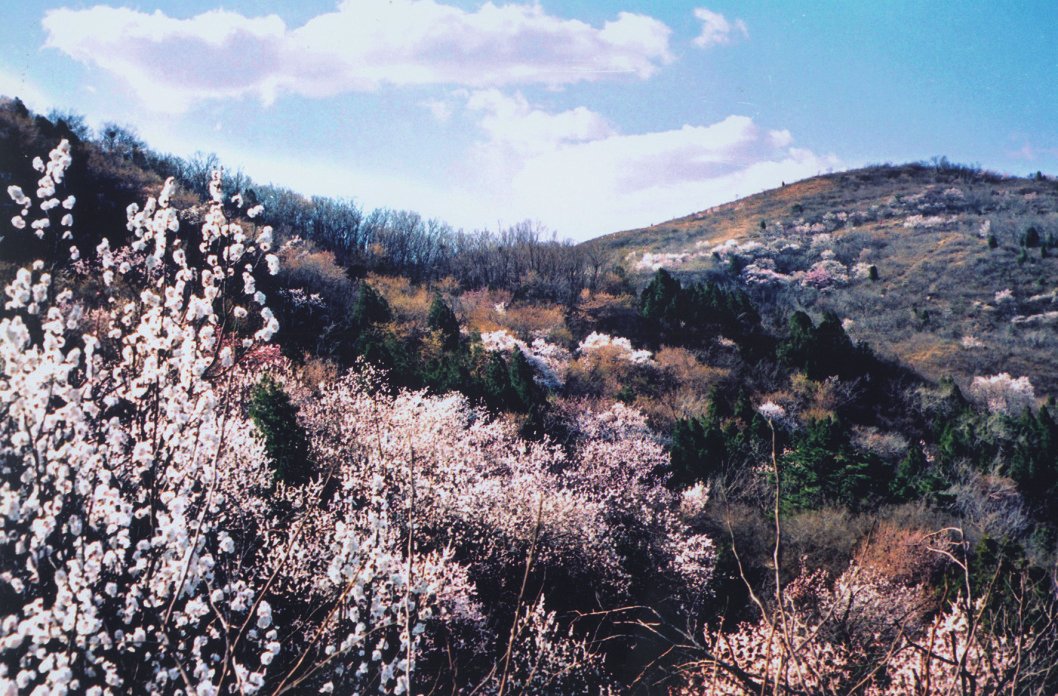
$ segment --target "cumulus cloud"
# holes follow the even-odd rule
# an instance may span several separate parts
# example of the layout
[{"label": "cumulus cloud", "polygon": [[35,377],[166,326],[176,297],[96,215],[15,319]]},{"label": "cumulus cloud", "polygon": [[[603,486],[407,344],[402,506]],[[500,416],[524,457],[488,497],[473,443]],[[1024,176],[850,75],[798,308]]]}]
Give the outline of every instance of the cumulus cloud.
[{"label": "cumulus cloud", "polygon": [[699,47],[706,48],[717,45],[727,45],[739,38],[748,38],[748,28],[744,21],[740,19],[730,21],[723,15],[704,8],[696,8],[693,15],[702,22],[701,34],[693,41]]},{"label": "cumulus cloud", "polygon": [[790,131],[762,129],[749,117],[733,115],[711,125],[686,125],[678,129],[638,134],[620,134],[604,118],[582,107],[553,114],[531,107],[520,95],[510,97],[491,91],[472,95],[467,105],[478,114],[484,138],[478,145],[474,169],[482,174],[479,184],[486,188],[490,182],[502,182],[492,190],[497,204],[510,218],[533,217],[556,229],[561,236],[584,239],[604,233],[656,223],[815,174],[841,164],[834,156],[821,156],[794,145]]},{"label": "cumulus cloud", "polygon": [[472,12],[430,0],[345,0],[333,11],[316,16],[300,27],[289,28],[279,16],[251,17],[219,9],[184,19],[107,6],[51,10],[45,16],[46,45],[125,79],[148,105],[165,110],[181,110],[198,100],[253,95],[267,102],[288,91],[310,97],[376,89],[382,85],[456,85],[477,88],[535,84],[552,87],[604,78],[616,74],[647,78],[672,59],[669,49],[670,28],[649,16],[623,12],[598,27],[548,14],[539,4],[484,5]]},{"label": "cumulus cloud", "polygon": [[510,97],[495,89],[472,92],[467,100],[467,109],[480,116],[479,125],[488,137],[487,147],[509,149],[520,155],[535,155],[550,151],[564,144],[597,140],[611,135],[615,132],[604,117],[584,107],[580,107],[557,113],[551,113],[532,107],[520,92]]},{"label": "cumulus cloud", "polygon": [[95,65],[126,80],[147,106],[159,110],[182,110],[195,99],[238,96],[255,92],[267,100],[273,98],[279,86],[283,65],[283,44],[287,29],[279,17],[248,18],[236,13],[219,10],[207,12],[185,20],[170,18],[159,11],[149,14],[130,9],[96,6],[85,10],[60,9],[46,12],[43,23],[47,36],[45,46],[57,49],[82,62]]}]

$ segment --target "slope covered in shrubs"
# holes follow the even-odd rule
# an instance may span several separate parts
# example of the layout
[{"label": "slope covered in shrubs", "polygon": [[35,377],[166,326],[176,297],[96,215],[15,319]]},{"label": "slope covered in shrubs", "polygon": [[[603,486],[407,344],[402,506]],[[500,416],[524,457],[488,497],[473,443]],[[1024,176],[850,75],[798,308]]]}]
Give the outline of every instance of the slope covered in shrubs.
[{"label": "slope covered in shrubs", "polygon": [[[363,215],[349,202],[311,199],[211,173],[200,190],[189,163],[152,153],[130,136],[108,154],[118,130],[99,135],[37,117],[10,101],[0,109],[0,137],[25,143],[4,171],[4,306],[0,316],[0,684],[4,692],[175,693],[833,693],[1052,693],[1057,686],[1054,495],[1058,486],[1058,417],[1027,381],[1000,375],[965,383],[931,380],[860,343],[837,315],[771,304],[731,275],[708,273],[693,279],[656,270],[638,289],[625,271],[592,254],[534,236],[465,234],[396,214]],[[103,217],[83,235],[79,205],[87,199]],[[62,142],[38,162],[29,147],[54,135]],[[143,206],[112,198],[133,189]]]},{"label": "slope covered in shrubs", "polygon": [[799,308],[818,315],[833,311],[855,340],[867,342],[883,355],[897,359],[936,380],[950,375],[965,389],[975,376],[1005,373],[1030,378],[1043,395],[1058,395],[1058,378],[1047,358],[1058,349],[1054,335],[1058,240],[1058,182],[1041,174],[1020,178],[1003,176],[938,159],[926,163],[881,166],[815,177],[644,229],[617,233],[586,243],[643,281],[659,267],[693,280],[706,274],[739,285],[775,321]]}]

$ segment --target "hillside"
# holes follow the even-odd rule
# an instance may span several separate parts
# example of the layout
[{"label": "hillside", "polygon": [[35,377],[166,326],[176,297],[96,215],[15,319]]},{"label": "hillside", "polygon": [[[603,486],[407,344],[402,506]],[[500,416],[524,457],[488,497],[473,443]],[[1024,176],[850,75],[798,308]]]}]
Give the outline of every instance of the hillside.
[{"label": "hillside", "polygon": [[1058,182],[1040,176],[1029,179],[1004,177],[940,160],[928,165],[878,166],[812,178],[650,227],[614,233],[590,242],[642,279],[661,266],[682,277],[723,276],[734,280],[774,317],[797,307],[817,315],[830,310],[842,318],[849,335],[935,379],[950,375],[965,387],[974,375],[1002,373],[1029,376],[1041,394],[1058,395],[1058,372],[1052,359],[1058,352],[1058,206]]},{"label": "hillside", "polygon": [[[885,168],[807,181],[668,225],[572,247],[523,224],[496,233],[457,230],[407,211],[363,211],[350,201],[304,196],[236,174],[225,179],[212,156],[187,160],[158,153],[118,126],[94,133],[72,115],[35,116],[19,102],[0,100],[0,277],[5,285],[0,327],[0,693],[185,693],[724,694],[1056,693],[1058,689],[1058,412],[1025,377],[983,377],[993,362],[965,371],[965,386],[922,376],[910,362],[852,339],[898,333],[904,313],[919,318],[904,340],[934,346],[950,339],[983,361],[1001,340],[1032,360],[1018,312],[1035,304],[1023,288],[1053,263],[1052,183],[1005,180],[950,166]],[[974,333],[944,334],[938,308],[982,298]],[[1039,327],[1036,385],[1047,384],[1048,335]],[[993,277],[1009,279],[1010,301],[978,287]],[[982,265],[979,285],[957,263]]]}]

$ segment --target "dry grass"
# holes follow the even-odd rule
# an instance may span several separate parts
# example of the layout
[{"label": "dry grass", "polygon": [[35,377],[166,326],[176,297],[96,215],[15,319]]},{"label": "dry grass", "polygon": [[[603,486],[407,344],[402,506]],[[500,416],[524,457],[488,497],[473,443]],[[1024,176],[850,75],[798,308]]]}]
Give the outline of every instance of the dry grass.
[{"label": "dry grass", "polygon": [[504,319],[505,308],[511,300],[511,292],[503,290],[499,291],[495,290],[482,289],[464,293],[459,297],[454,310],[462,323],[469,331],[483,333],[495,331],[505,328]]},{"label": "dry grass", "polygon": [[665,346],[654,355],[658,373],[657,378],[651,381],[651,395],[637,398],[636,404],[648,417],[652,425],[662,431],[667,432],[678,419],[700,416],[707,410],[709,390],[730,375],[728,370],[704,364],[690,351],[682,348]]},{"label": "dry grass", "polygon": [[[1058,336],[1052,327],[1011,323],[1012,318],[1057,310],[1056,301],[1029,302],[1029,298],[1054,291],[1058,282],[1058,248],[1042,259],[1039,247],[1022,250],[1019,244],[1029,225],[1058,238],[1058,189],[1054,182],[998,177],[985,173],[917,166],[886,166],[817,177],[643,229],[616,233],[596,241],[630,269],[644,252],[677,254],[696,251],[728,240],[768,242],[781,222],[785,230],[844,214],[861,216],[854,222],[829,226],[830,247],[847,267],[861,261],[878,267],[878,281],[851,278],[849,284],[824,290],[787,286],[779,306],[774,288],[747,288],[768,316],[781,323],[791,307],[803,307],[817,316],[826,310],[852,320],[850,335],[884,355],[896,358],[934,378],[951,375],[960,381],[1004,371],[1031,377],[1040,394],[1058,396],[1058,374],[1049,358],[1058,350]],[[669,268],[687,278],[706,272],[727,273],[727,266],[706,254]],[[968,350],[958,343],[963,336],[975,336],[988,350]],[[1016,301],[996,307],[995,293],[1010,288]],[[632,274],[639,288],[646,282],[648,271]],[[811,263],[810,253],[800,251],[801,259],[802,269]],[[998,240],[998,248],[990,249],[986,238],[991,234]],[[923,218],[944,220],[941,224],[921,224]]]},{"label": "dry grass", "polygon": [[928,549],[936,537],[930,535],[934,530],[916,527],[905,527],[892,520],[883,520],[863,540],[855,554],[858,564],[868,570],[872,570],[893,581],[908,584],[919,583],[929,579],[943,567],[943,556]]}]

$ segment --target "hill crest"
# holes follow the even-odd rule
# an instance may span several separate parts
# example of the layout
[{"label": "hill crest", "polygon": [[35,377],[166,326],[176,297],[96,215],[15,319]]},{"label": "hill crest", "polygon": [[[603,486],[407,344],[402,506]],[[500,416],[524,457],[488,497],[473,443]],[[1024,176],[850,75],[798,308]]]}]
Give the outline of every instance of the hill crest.
[{"label": "hill crest", "polygon": [[1045,394],[1058,393],[1058,378],[1049,358],[1058,348],[1052,327],[1058,323],[1058,182],[1041,175],[1031,178],[1005,177],[971,167],[950,164],[943,159],[931,164],[883,165],[814,177],[648,227],[609,234],[591,242],[641,280],[661,267],[684,277],[708,276],[739,284],[775,319],[794,308],[817,313],[832,311],[841,316],[851,336],[935,379],[949,375],[966,384],[974,375],[1006,372],[1030,377]]}]

